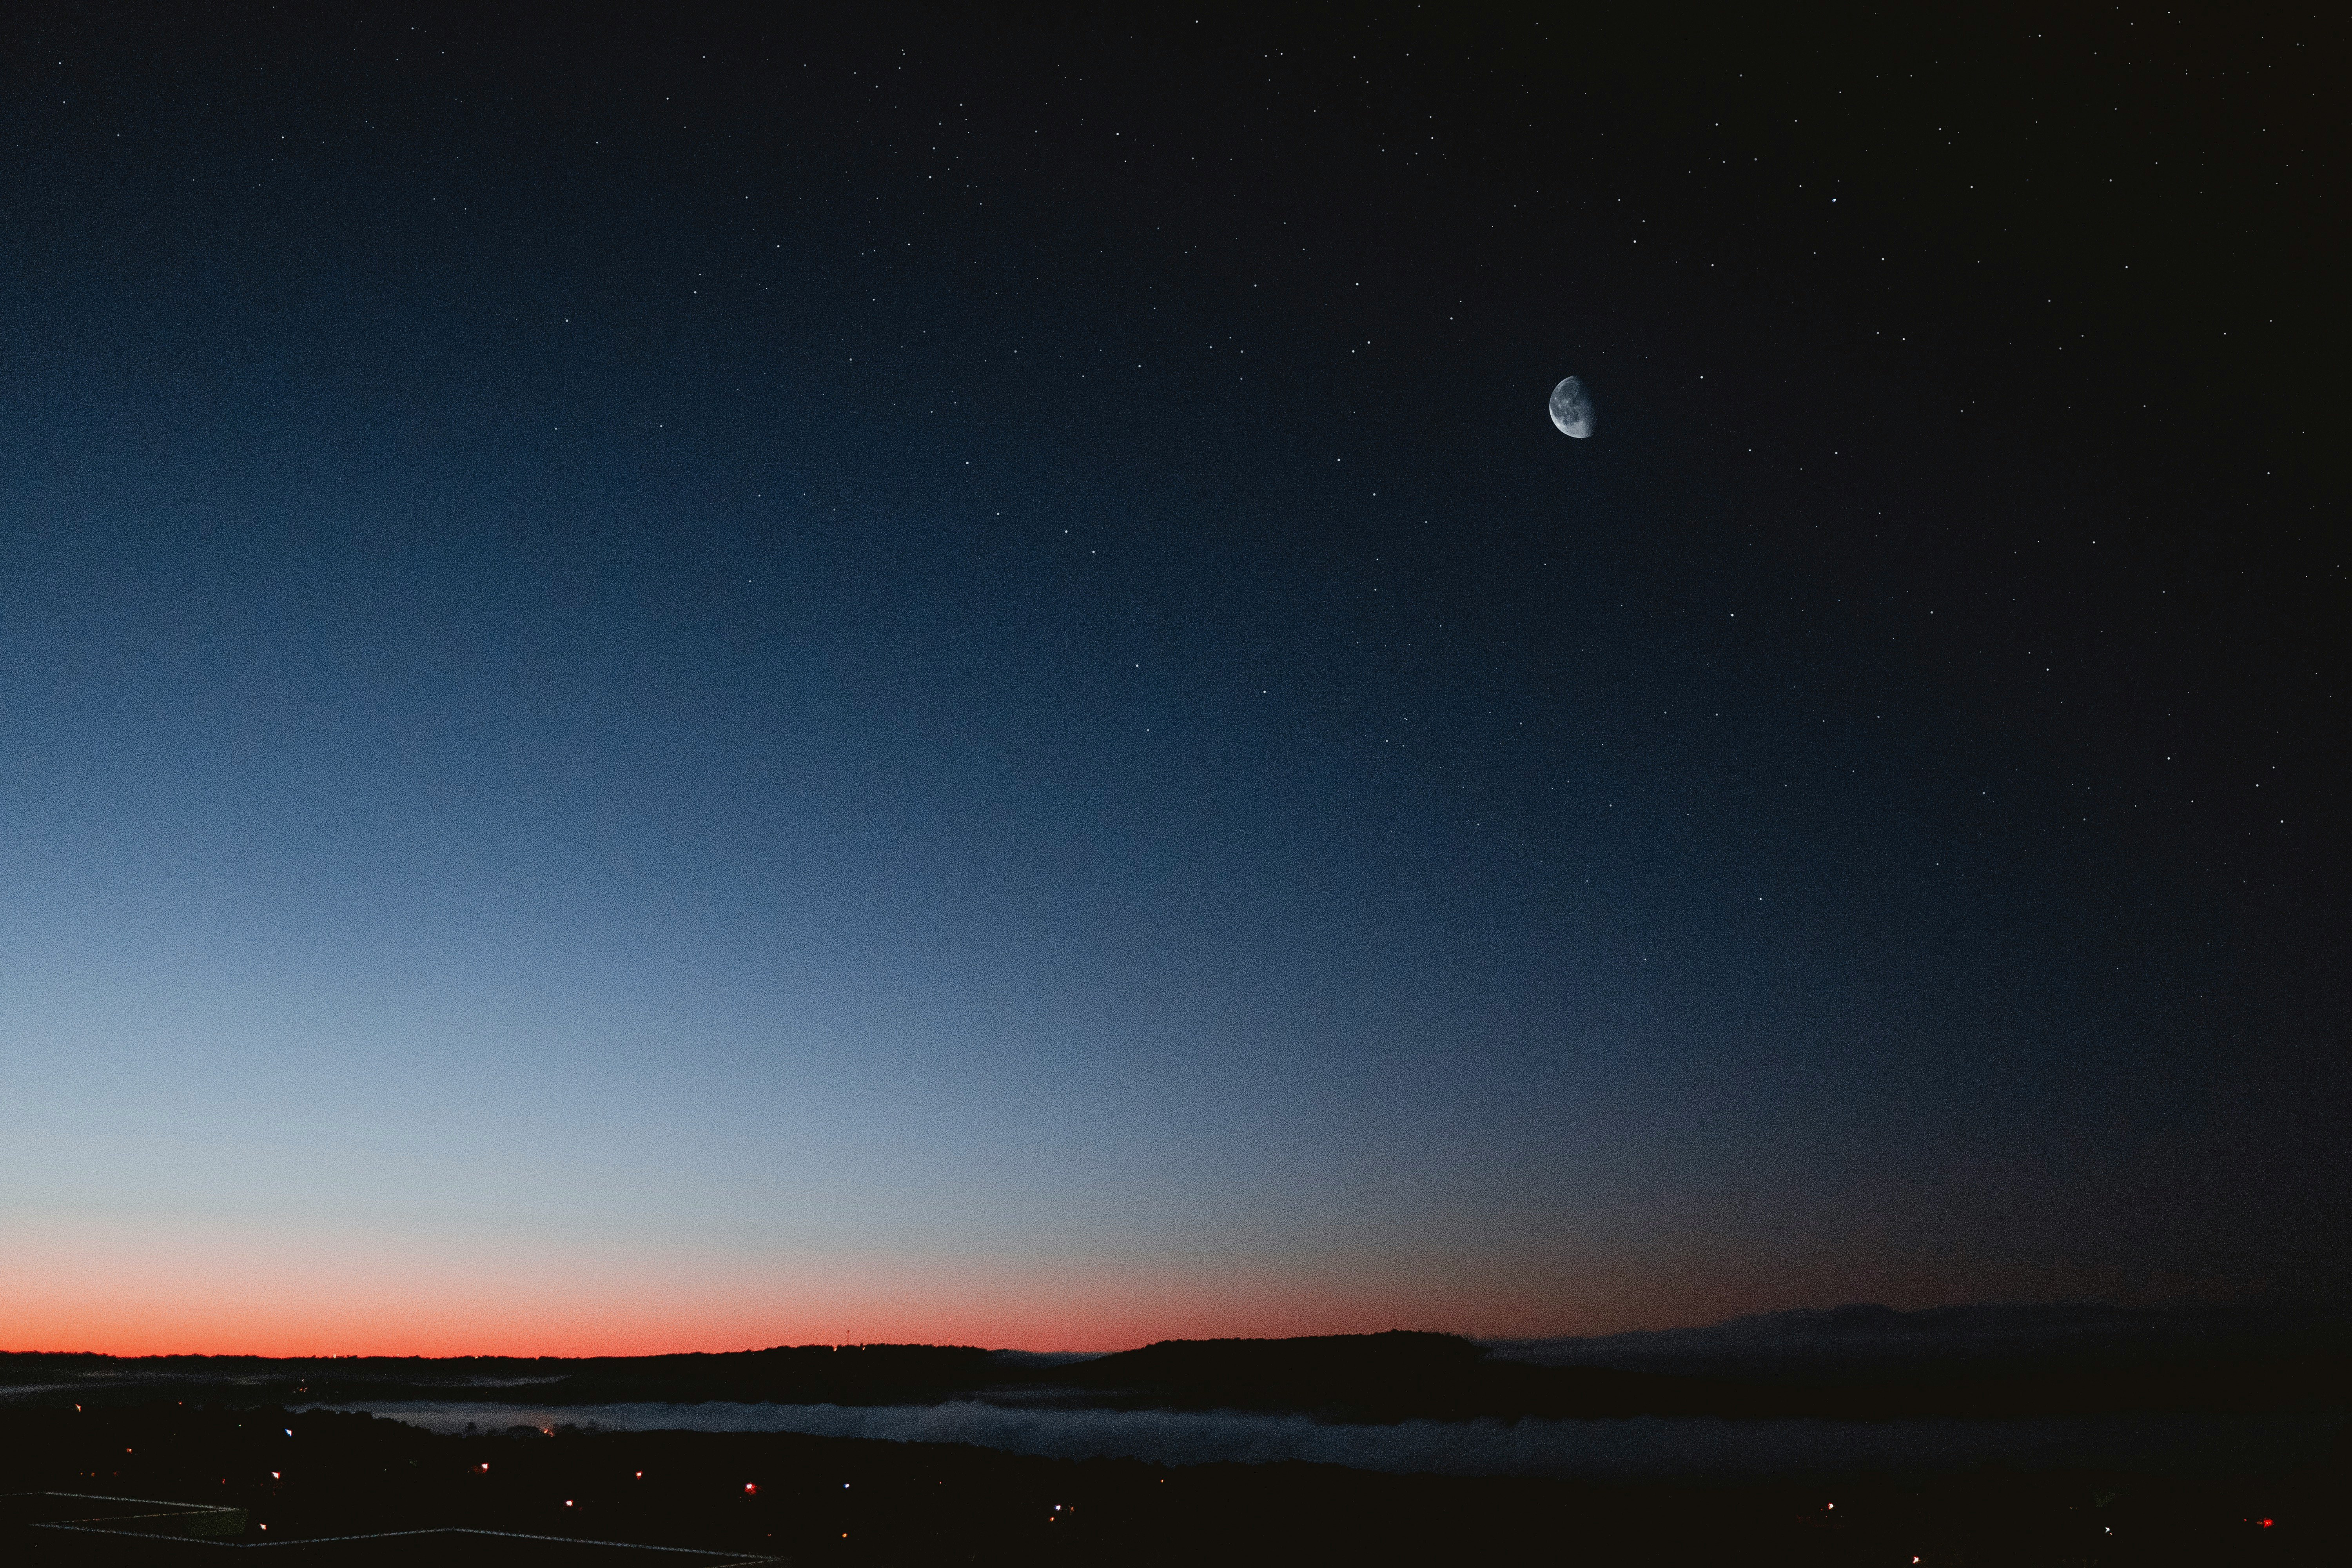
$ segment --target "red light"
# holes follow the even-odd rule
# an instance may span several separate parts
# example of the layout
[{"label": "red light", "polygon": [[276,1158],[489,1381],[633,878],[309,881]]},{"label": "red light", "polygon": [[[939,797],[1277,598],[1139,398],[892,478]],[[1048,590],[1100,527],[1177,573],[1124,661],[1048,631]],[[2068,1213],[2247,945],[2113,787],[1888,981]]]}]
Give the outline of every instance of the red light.
[{"label": "red light", "polygon": [[2265,1518],[2259,1521],[2260,1527],[2266,1529],[2271,1528],[2274,1522],[2273,1519]]},{"label": "red light", "polygon": [[755,1483],[746,1483],[743,1489],[746,1495],[756,1495],[758,1489]]}]

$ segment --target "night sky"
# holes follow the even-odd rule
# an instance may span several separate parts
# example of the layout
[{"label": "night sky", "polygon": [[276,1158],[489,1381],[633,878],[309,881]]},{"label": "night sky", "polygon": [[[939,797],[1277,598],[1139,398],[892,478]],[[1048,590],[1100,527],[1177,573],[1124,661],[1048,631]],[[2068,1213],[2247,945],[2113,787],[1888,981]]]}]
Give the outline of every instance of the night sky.
[{"label": "night sky", "polygon": [[[1654,10],[914,8],[884,3],[736,16],[685,7],[11,6],[0,133],[0,1348],[137,1352],[646,1352],[855,1339],[1108,1350],[1162,1337],[1428,1329],[1518,1336],[1666,1327],[1801,1305],[2321,1297],[2351,1291],[2346,981],[2343,17],[2137,7],[1695,22]],[[1570,374],[1592,395],[1592,438],[1555,431],[1545,398]]]}]

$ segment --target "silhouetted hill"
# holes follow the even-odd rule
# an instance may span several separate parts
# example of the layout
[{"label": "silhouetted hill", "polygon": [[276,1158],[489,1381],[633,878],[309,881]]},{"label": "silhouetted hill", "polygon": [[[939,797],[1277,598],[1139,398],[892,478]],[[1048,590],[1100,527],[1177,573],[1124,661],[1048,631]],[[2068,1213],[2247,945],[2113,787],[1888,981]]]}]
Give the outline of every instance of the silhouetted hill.
[{"label": "silhouetted hill", "polygon": [[1881,1418],[1903,1415],[1985,1416],[2179,1410],[2223,1411],[2339,1407],[2352,1401],[2352,1363],[2330,1344],[2265,1342],[2242,1354],[2171,1352],[2161,1359],[2096,1358],[2076,1365],[2043,1355],[2028,1362],[1995,1357],[1925,1359],[1822,1369],[1805,1376],[1784,1364],[1772,1375],[1728,1376],[1590,1365],[1544,1365],[1506,1359],[1455,1335],[1396,1332],[1284,1340],[1171,1341],[1054,1370],[1045,1378],[1120,1408],[1286,1410],[1340,1420],[1391,1421],[1408,1418],[1686,1416]]},{"label": "silhouetted hill", "polygon": [[1445,1419],[1540,1414],[1603,1415],[1694,1412],[1727,1393],[1696,1380],[1597,1369],[1551,1369],[1495,1361],[1475,1342],[1448,1334],[1395,1331],[1368,1335],[1265,1340],[1169,1341],[1072,1365],[1049,1374],[1052,1381],[1088,1390],[1118,1407],[1217,1408],[1300,1411],[1333,1419],[1382,1421],[1418,1417]]},{"label": "silhouetted hill", "polygon": [[857,1405],[931,1404],[960,1398],[1005,1405],[1291,1412],[1356,1422],[1487,1417],[2040,1415],[2170,1411],[2240,1412],[2352,1407],[2352,1365],[2329,1317],[2246,1331],[2237,1320],[2071,1309],[1975,1309],[1910,1314],[1855,1307],[1652,1335],[1489,1347],[1450,1334],[1412,1331],[1270,1340],[1171,1341],[1076,1362],[938,1345],[800,1346],[712,1354],[586,1358],[262,1358],[0,1354],[0,1396],[17,1404],[115,1403],[168,1394],[241,1404],[352,1405],[430,1400],[573,1406],[615,1403],[732,1401]]},{"label": "silhouetted hill", "polygon": [[1308,1395],[1383,1383],[1403,1386],[1456,1382],[1472,1373],[1487,1352],[1473,1342],[1452,1334],[1391,1330],[1377,1334],[1162,1342],[1074,1364],[1055,1374],[1062,1381],[1087,1387],[1150,1386],[1171,1389],[1292,1391]]}]

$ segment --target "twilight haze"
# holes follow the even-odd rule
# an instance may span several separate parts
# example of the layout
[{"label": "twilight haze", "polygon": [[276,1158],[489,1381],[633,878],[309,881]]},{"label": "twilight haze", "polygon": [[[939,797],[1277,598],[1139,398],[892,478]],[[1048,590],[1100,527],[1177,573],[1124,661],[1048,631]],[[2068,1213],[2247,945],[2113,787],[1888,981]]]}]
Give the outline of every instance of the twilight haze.
[{"label": "twilight haze", "polygon": [[[2337,55],[2194,21],[1885,23],[1866,37],[1653,37],[1520,21],[1132,19],[1120,7],[1046,7],[1013,23],[888,5],[816,23],[301,5],[173,12],[71,5],[15,14],[0,223],[0,1339],[5,1348],[141,1352],[628,1353],[858,1340],[1108,1350],[1160,1338],[1435,1329],[1517,1338],[1685,1325],[1799,1306],[2324,1297],[2346,1289],[2343,564],[2330,228],[2343,150],[2320,113]],[[1590,439],[1562,440],[1545,402],[1572,374],[1601,413]]]}]

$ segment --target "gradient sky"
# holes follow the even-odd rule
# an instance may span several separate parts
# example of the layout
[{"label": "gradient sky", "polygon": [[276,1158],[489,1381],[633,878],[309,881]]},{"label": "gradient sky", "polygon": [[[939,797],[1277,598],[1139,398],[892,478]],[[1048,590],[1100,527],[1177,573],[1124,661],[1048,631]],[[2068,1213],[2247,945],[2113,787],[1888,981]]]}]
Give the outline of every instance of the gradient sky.
[{"label": "gradient sky", "polygon": [[[1108,1350],[1167,1336],[1434,1328],[1516,1336],[1657,1327],[1838,1300],[2155,1300],[2345,1289],[2346,1172],[2340,386],[2323,386],[2342,153],[2318,107],[2341,37],[2123,19],[1684,38],[1629,23],[1252,21],[1048,6],[1010,23],[883,5],[825,26],[479,8],[228,7],[184,20],[77,4],[10,24],[0,252],[0,1346],[52,1350],[574,1353],[886,1339]],[[1543,399],[1570,373],[1593,391],[1598,436],[1560,437]]]}]

